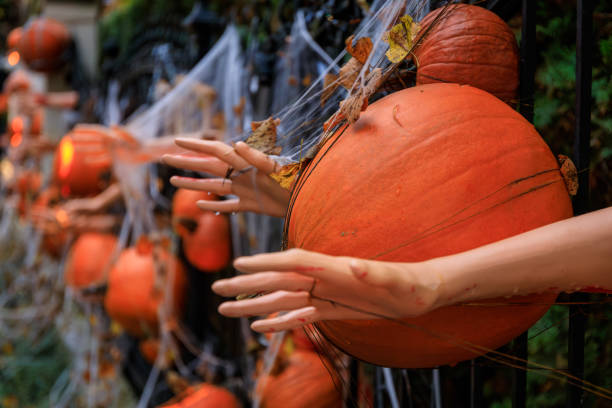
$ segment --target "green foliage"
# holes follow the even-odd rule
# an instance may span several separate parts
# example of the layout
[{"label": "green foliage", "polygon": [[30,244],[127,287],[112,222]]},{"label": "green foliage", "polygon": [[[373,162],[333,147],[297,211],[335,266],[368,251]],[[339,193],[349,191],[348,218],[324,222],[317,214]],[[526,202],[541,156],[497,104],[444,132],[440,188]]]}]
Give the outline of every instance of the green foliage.
[{"label": "green foliage", "polygon": [[69,355],[55,330],[46,331],[41,338],[34,342],[21,341],[14,343],[4,343],[3,352],[0,356],[0,397],[19,401],[16,406],[48,407],[48,396],[52,386],[63,371],[69,366]]},{"label": "green foliage", "polygon": [[[553,151],[571,156],[575,121],[575,76],[576,56],[575,37],[576,33],[575,18],[575,5],[571,2],[559,2],[552,8],[550,3],[538,2],[538,20],[543,22],[537,26],[537,42],[539,57],[538,68],[536,74],[536,89],[534,111],[534,123]],[[600,4],[595,6],[592,83],[591,164],[591,173],[592,207],[595,209],[612,205],[612,119],[610,119],[610,104],[612,92],[612,20],[606,17],[604,5]]]}]

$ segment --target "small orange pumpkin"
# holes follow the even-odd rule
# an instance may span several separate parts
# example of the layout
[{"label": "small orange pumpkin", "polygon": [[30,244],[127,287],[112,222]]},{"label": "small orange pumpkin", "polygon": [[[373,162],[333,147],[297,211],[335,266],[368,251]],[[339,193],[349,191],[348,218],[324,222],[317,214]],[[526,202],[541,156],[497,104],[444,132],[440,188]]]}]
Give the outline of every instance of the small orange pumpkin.
[{"label": "small orange pumpkin", "polygon": [[231,246],[229,218],[225,215],[216,215],[209,211],[202,213],[197,219],[197,228],[193,233],[189,233],[183,237],[183,247],[185,255],[189,262],[202,271],[207,272],[216,272],[222,269],[228,265],[231,259]]},{"label": "small orange pumpkin", "polygon": [[103,135],[94,130],[75,129],[73,132],[69,133],[62,138],[56,151],[54,165],[54,181],[59,187],[63,197],[75,196],[88,196],[100,193],[110,184],[112,159]]},{"label": "small orange pumpkin", "polygon": [[[507,102],[516,101],[519,81],[519,56],[515,36],[507,24],[494,13],[482,7],[465,4],[457,4],[433,10],[421,22],[421,32],[425,32],[435,20],[435,26],[426,34],[423,43],[414,51],[418,67],[416,81],[417,85],[442,82],[446,82],[470,85],[484,90]],[[445,14],[436,21],[441,12]]]},{"label": "small orange pumpkin", "polygon": [[207,200],[214,201],[219,199],[216,195],[201,191],[178,188],[173,196],[172,205],[172,221],[175,230],[179,236],[184,237],[189,234],[189,229],[184,225],[185,221],[195,224],[203,212],[196,204],[197,201],[202,200]]},{"label": "small orange pumpkin", "polygon": [[37,71],[46,72],[52,71],[62,66],[66,59],[64,55],[69,45],[71,37],[69,32],[65,25],[53,19],[44,17],[41,17],[33,20],[24,26],[22,33],[17,44],[17,50],[26,64],[32,69]]},{"label": "small orange pumpkin", "polygon": [[261,378],[260,383],[263,390],[261,397],[262,408],[284,408],[290,406],[294,408],[338,408],[342,407],[342,393],[337,389],[329,372],[324,363],[325,358],[314,352],[302,350],[295,350],[282,362],[277,372]]},{"label": "small orange pumpkin", "polygon": [[[164,288],[159,286],[156,280],[155,263],[152,244],[145,243],[141,240],[138,245],[124,250],[111,270],[108,277],[108,287],[104,301],[104,305],[109,316],[116,321],[129,333],[138,338],[148,333],[156,334],[158,330],[158,310],[164,299]],[[178,260],[165,249],[159,249],[159,261],[168,264],[167,273],[173,272],[174,278],[170,292],[172,298],[171,318],[181,316],[184,304],[184,294],[186,286],[186,276],[182,266]]]},{"label": "small orange pumpkin", "polygon": [[115,235],[90,232],[81,234],[72,246],[68,261],[65,268],[64,275],[64,279],[67,285],[76,289],[80,289],[103,283],[106,279],[106,271],[109,266],[110,258],[115,250],[117,243],[117,239]]},{"label": "small orange pumpkin", "polygon": [[225,388],[220,387],[205,383],[203,383],[196,387],[189,387],[182,395],[178,397],[178,401],[165,404],[159,407],[168,408],[241,408],[241,404],[235,396]]}]

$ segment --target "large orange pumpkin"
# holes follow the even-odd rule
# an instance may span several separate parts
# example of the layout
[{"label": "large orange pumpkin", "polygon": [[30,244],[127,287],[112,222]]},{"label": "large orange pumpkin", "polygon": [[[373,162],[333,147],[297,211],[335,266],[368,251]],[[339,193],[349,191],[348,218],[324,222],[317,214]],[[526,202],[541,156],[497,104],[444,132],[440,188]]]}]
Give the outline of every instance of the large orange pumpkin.
[{"label": "large orange pumpkin", "polygon": [[278,372],[261,378],[261,386],[263,386],[263,392],[261,396],[261,408],[284,408],[289,406],[293,408],[340,408],[342,404],[342,394],[336,387],[330,373],[324,363],[325,358],[314,352],[302,350],[296,350],[289,355]]},{"label": "large orange pumpkin", "polygon": [[106,272],[117,244],[117,239],[115,235],[90,232],[92,233],[82,233],[72,246],[68,261],[65,268],[64,275],[65,285],[78,289],[85,288],[103,283],[106,279]]},{"label": "large orange pumpkin", "polygon": [[[129,333],[135,336],[142,336],[148,333],[158,333],[158,308],[162,303],[165,289],[157,284],[156,280],[154,254],[152,246],[140,244],[123,251],[108,275],[108,288],[105,296],[104,305],[109,316],[116,321]],[[172,317],[181,315],[184,303],[184,293],[186,285],[186,278],[185,273],[179,261],[165,250],[161,250],[159,260],[169,265],[168,275],[172,270],[174,278],[170,292],[172,298]]]},{"label": "large orange pumpkin", "polygon": [[17,50],[26,64],[33,70],[45,72],[52,71],[60,67],[66,61],[65,54],[70,42],[70,34],[65,25],[53,19],[42,17],[34,20],[24,26],[21,36],[17,44]]},{"label": "large orange pumpkin", "polygon": [[197,387],[191,387],[186,391],[184,396],[180,396],[178,401],[162,405],[163,408],[240,408],[241,404],[234,395],[224,388],[209,384],[203,383]]},{"label": "large orange pumpkin", "polygon": [[[423,42],[415,51],[417,63],[417,85],[440,82],[467,84],[487,91],[507,102],[516,101],[519,79],[518,65],[519,57],[515,36],[506,23],[494,13],[482,7],[464,4],[458,4],[434,10],[421,21],[422,33],[435,21],[435,25],[427,33]],[[442,17],[436,21],[441,12]]]},{"label": "large orange pumpkin", "polygon": [[[294,194],[288,229],[288,245],[329,254],[387,261],[413,262],[453,254],[509,237],[572,216],[571,203],[556,160],[533,126],[506,104],[482,90],[454,84],[431,84],[411,88],[392,94],[372,104],[356,123],[327,141],[301,179]],[[478,353],[466,349],[464,341],[495,350],[533,324],[556,298],[554,292],[528,296],[494,300],[491,306],[446,306],[418,318],[405,319],[403,324],[386,320],[332,321],[320,322],[315,326],[333,343],[350,354],[368,362],[395,367],[431,367],[473,358]]]},{"label": "large orange pumpkin", "polygon": [[231,259],[231,246],[229,218],[225,215],[216,215],[209,211],[202,213],[197,219],[197,228],[193,233],[189,233],[183,237],[183,247],[185,255],[189,262],[202,271],[207,272],[216,272],[222,269],[228,265]]},{"label": "large orange pumpkin", "polygon": [[54,165],[54,179],[64,197],[73,196],[85,196],[94,195],[101,192],[110,184],[112,159],[106,143],[104,137],[95,130],[75,130],[62,138],[56,151]]}]

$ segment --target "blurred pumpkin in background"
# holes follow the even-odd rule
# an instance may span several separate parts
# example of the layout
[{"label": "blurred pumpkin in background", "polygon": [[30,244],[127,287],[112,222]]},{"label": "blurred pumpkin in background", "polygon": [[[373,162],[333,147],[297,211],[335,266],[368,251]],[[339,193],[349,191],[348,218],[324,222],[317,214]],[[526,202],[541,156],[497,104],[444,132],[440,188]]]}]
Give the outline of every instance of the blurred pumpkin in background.
[{"label": "blurred pumpkin in background", "polygon": [[117,246],[117,236],[110,234],[89,232],[81,234],[72,246],[64,272],[64,279],[67,286],[77,289],[81,289],[96,285],[103,284],[106,280],[106,273],[110,266],[111,258]]},{"label": "blurred pumpkin in background", "polygon": [[98,131],[86,129],[76,129],[62,138],[57,148],[54,161],[54,181],[58,186],[63,197],[82,196],[91,196],[101,192],[111,183],[112,159],[105,136]]},{"label": "blurred pumpkin in background", "polygon": [[[158,332],[158,309],[164,301],[164,294],[171,296],[169,319],[179,318],[183,311],[186,282],[186,277],[182,266],[179,261],[164,248],[154,251],[153,244],[142,238],[137,245],[126,249],[122,252],[110,271],[108,278],[108,287],[104,301],[105,308],[110,317],[117,322],[130,334],[137,337]],[[166,288],[162,284],[163,279],[156,275],[156,269],[164,265],[168,268],[160,268],[166,275]]]},{"label": "blurred pumpkin in background", "polygon": [[285,408],[289,406],[293,408],[341,408],[343,403],[341,392],[337,389],[330,373],[333,369],[329,370],[325,367],[331,363],[325,357],[311,351],[297,349],[286,356],[281,352],[277,358],[281,360],[269,375],[260,376],[258,385],[261,395],[261,408]]},{"label": "blurred pumpkin in background", "polygon": [[198,208],[196,204],[197,200],[219,200],[216,195],[201,191],[178,189],[173,197],[172,216],[172,222],[175,230],[182,239],[183,250],[188,261],[201,271],[210,272],[216,272],[227,266],[231,259],[231,243],[229,219],[226,215],[216,214],[210,211],[204,211]]},{"label": "blurred pumpkin in background", "polygon": [[71,35],[65,25],[53,19],[44,17],[40,17],[31,21],[24,26],[20,37],[16,47],[23,61],[33,70],[43,72],[47,72],[55,70],[61,67],[68,60],[66,55],[71,39]]},{"label": "blurred pumpkin in background", "polygon": [[241,404],[235,396],[225,388],[206,383],[203,383],[197,386],[189,387],[185,392],[168,403],[161,405],[160,408],[241,408]]}]

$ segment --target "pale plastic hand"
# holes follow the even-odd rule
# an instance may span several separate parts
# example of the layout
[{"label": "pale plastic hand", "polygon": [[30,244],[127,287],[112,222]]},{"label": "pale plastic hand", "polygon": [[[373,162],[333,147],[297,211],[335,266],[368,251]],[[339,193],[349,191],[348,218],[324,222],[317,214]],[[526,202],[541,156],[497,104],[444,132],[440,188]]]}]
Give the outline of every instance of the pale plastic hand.
[{"label": "pale plastic hand", "polygon": [[179,138],[175,140],[178,146],[193,152],[202,153],[199,157],[192,154],[186,155],[163,155],[163,162],[171,166],[194,171],[209,173],[220,178],[198,179],[175,176],[170,180],[173,185],[180,188],[205,191],[219,195],[234,195],[239,198],[222,201],[212,201],[202,200],[197,203],[202,210],[216,211],[227,213],[231,212],[248,211],[279,217],[283,217],[287,211],[290,195],[289,191],[283,188],[268,175],[279,170],[280,166],[273,159],[241,142],[232,147],[222,142]]},{"label": "pale plastic hand", "polygon": [[425,313],[441,306],[476,300],[546,292],[585,290],[612,290],[612,207],[605,209],[554,223],[510,238],[461,253],[416,263],[390,263],[331,256],[300,250],[238,258],[234,264],[237,270],[250,274],[215,282],[213,290],[223,296],[264,293],[261,297],[223,303],[219,308],[220,313],[232,317],[269,314],[287,310],[285,315],[253,322],[252,328],[257,331],[271,331],[286,330],[321,320],[350,319],[382,317],[409,317]]},{"label": "pale plastic hand", "polygon": [[350,319],[371,319],[384,316],[393,318],[415,316],[428,312],[436,307],[439,280],[423,268],[419,270],[410,264],[370,261],[347,257],[335,257],[298,249],[293,249],[284,252],[239,258],[233,263],[237,270],[249,274],[215,282],[212,287],[215,292],[224,296],[263,293],[263,296],[244,300],[225,302],[218,308],[221,314],[231,317],[263,315],[281,311],[288,311],[283,315],[256,321],[252,325],[253,330],[263,332],[286,330],[321,320]]}]

